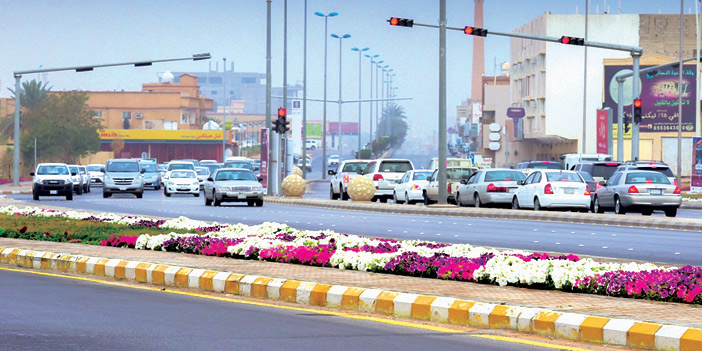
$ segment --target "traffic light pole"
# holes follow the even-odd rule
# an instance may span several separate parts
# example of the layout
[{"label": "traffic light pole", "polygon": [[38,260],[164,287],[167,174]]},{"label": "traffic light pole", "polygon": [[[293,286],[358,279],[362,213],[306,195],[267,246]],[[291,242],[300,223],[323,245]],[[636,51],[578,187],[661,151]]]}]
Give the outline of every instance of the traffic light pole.
[{"label": "traffic light pole", "polygon": [[624,117],[623,110],[624,105],[623,102],[624,98],[623,87],[624,79],[617,78],[618,88],[618,95],[617,114],[618,124],[617,147],[617,160],[623,163],[624,159],[623,151],[624,135]]},{"label": "traffic light pole", "polygon": [[638,92],[639,88],[640,72],[640,54],[636,54],[632,53],[633,65],[633,74],[634,78],[632,84],[632,91],[633,95],[632,102],[632,153],[631,158],[634,162],[639,160],[639,151],[640,147],[639,143],[640,135],[640,122],[633,118],[634,114],[634,105],[633,101],[639,96]]}]

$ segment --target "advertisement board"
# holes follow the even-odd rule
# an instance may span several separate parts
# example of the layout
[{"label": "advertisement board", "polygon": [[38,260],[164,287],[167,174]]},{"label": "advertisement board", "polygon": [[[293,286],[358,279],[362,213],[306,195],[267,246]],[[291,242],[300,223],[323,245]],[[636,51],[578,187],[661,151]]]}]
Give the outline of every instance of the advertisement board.
[{"label": "advertisement board", "polygon": [[267,188],[268,168],[269,140],[270,140],[269,135],[270,130],[266,128],[262,128],[260,132],[260,162],[261,160],[260,169],[260,175],[262,179],[261,183],[264,188]]},{"label": "advertisement board", "polygon": [[[695,72],[695,65],[683,65],[683,71],[682,86],[679,87],[678,68],[661,69],[657,71],[642,74],[640,79],[641,85],[639,95],[642,102],[642,120],[639,128],[642,133],[653,132],[667,132],[678,131],[678,91],[682,91],[682,132],[691,132],[695,130],[695,106],[694,99],[696,95],[695,84],[696,77]],[[612,65],[614,66],[605,66],[604,72],[605,76],[605,96],[604,107],[611,107],[613,111],[617,111],[618,91],[618,85],[616,81],[616,75],[631,72],[631,66]],[[631,105],[632,97],[631,78],[624,82],[624,115],[631,117],[632,111]],[[619,116],[614,116],[612,123],[616,124]],[[642,65],[641,69],[652,67],[649,65]]]},{"label": "advertisement board", "polygon": [[604,108],[606,109],[598,109],[596,112],[596,145],[597,153],[610,154],[612,150],[612,128],[613,126],[611,122],[611,109]]},{"label": "advertisement board", "polygon": [[222,140],[222,130],[160,130],[138,129],[102,129],[97,131],[101,140],[111,140],[115,139],[134,140],[170,140],[193,141],[198,141],[205,140],[209,141]]},{"label": "advertisement board", "polygon": [[692,157],[693,155],[692,164],[690,185],[691,187],[690,192],[696,192],[694,193],[702,192],[702,137],[696,137],[693,137],[692,144]]},{"label": "advertisement board", "polygon": [[315,139],[321,139],[322,133],[322,124],[320,123],[307,123],[306,133],[306,137],[308,138]]}]

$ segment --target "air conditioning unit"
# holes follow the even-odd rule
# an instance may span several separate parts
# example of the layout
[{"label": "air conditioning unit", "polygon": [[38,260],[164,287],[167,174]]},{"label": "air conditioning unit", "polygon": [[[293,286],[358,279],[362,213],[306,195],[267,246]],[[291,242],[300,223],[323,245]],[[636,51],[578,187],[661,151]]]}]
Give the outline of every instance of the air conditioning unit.
[{"label": "air conditioning unit", "polygon": [[138,119],[142,119],[143,117],[143,113],[135,113],[135,118]]}]

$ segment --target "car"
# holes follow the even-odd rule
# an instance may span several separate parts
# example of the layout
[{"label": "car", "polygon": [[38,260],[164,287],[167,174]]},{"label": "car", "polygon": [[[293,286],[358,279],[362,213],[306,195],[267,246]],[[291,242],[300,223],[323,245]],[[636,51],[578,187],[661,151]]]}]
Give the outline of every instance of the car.
[{"label": "car", "polygon": [[344,160],[333,170],[328,170],[328,175],[330,175],[330,199],[337,199],[348,200],[349,198],[347,191],[350,180],[360,175],[368,162],[367,160]]},{"label": "car", "polygon": [[105,165],[97,164],[91,164],[87,166],[87,170],[90,178],[90,185],[93,186],[93,185],[98,186],[102,186],[103,182],[104,173],[101,171],[104,166]]},{"label": "car", "polygon": [[193,163],[188,161],[173,161],[168,164],[168,165],[165,173],[161,179],[161,183],[165,186],[165,184],[166,180],[170,177],[170,173],[175,170],[195,170],[195,167]]},{"label": "car", "polygon": [[164,183],[164,194],[167,198],[174,194],[189,194],[199,198],[200,192],[200,183],[197,177],[197,174],[194,170],[182,169],[171,171],[168,179]]},{"label": "car", "polygon": [[[473,163],[470,159],[462,158],[446,158],[446,167],[473,167]],[[438,158],[432,158],[429,163],[427,169],[432,171],[438,168]]]},{"label": "car", "polygon": [[204,166],[210,164],[214,164],[219,163],[215,160],[201,160],[199,163],[200,166]]},{"label": "car", "polygon": [[204,191],[205,206],[215,205],[220,207],[223,202],[245,202],[250,206],[263,206],[264,200],[263,186],[260,183],[262,177],[256,177],[251,170],[238,168],[222,168],[217,170],[209,176],[205,184]]},{"label": "car", "polygon": [[526,179],[522,171],[504,168],[496,168],[491,169],[479,170],[467,179],[460,179],[461,184],[456,192],[456,202],[458,206],[464,206],[471,205],[475,207],[481,207],[491,205],[507,205],[511,206],[512,199],[519,186],[518,182]]},{"label": "car", "polygon": [[151,187],[155,190],[160,190],[161,186],[161,175],[158,169],[158,165],[154,162],[140,162],[140,166],[144,171],[143,175],[144,181],[144,187]]},{"label": "car", "polygon": [[[447,203],[455,203],[455,195],[460,185],[460,180],[467,179],[478,170],[476,167],[446,167],[447,177]],[[423,201],[425,205],[437,203],[439,199],[439,183],[438,174],[439,170],[435,169],[432,174],[428,179],[428,183],[423,191]]]},{"label": "car", "polygon": [[396,184],[395,181],[401,178],[406,172],[414,169],[412,162],[407,159],[378,159],[368,162],[363,171],[363,176],[371,179],[375,185],[376,191],[371,201],[387,202],[387,200],[392,198],[394,189]]},{"label": "car", "polygon": [[78,169],[83,179],[83,192],[88,192],[89,194],[90,190],[91,180],[89,174],[88,174],[86,166],[78,166]]},{"label": "car", "polygon": [[603,186],[600,182],[595,180],[589,173],[582,171],[576,171],[583,179],[591,191],[590,201],[591,199],[590,211],[594,213],[594,207],[593,209],[594,202],[594,198],[597,190],[598,190]]},{"label": "car", "polygon": [[307,139],[305,145],[306,149],[310,150],[314,150],[321,147],[321,141],[316,139]]},{"label": "car", "polygon": [[303,168],[302,167],[306,167],[307,172],[311,172],[312,170],[311,161],[312,160],[308,159],[304,162],[304,166],[303,165],[303,161],[304,160],[300,159],[297,164],[297,167]]},{"label": "car", "polygon": [[250,170],[254,172],[255,168],[251,161],[247,159],[242,159],[240,160],[231,160],[225,161],[225,162],[222,168],[240,168]]},{"label": "car", "polygon": [[586,162],[575,164],[571,169],[577,172],[585,172],[589,174],[595,181],[599,182],[604,180],[605,181],[609,179],[619,166],[622,162],[610,161],[605,162]]},{"label": "car", "polygon": [[208,177],[210,173],[210,169],[207,167],[196,167],[195,172],[196,170],[197,177],[200,184],[200,190],[202,190],[204,186],[204,183]]},{"label": "car", "polygon": [[33,178],[32,188],[33,200],[39,201],[41,196],[65,196],[66,200],[72,200],[74,187],[72,175],[68,167],[65,163],[39,163],[34,172],[29,173]]},{"label": "car", "polygon": [[406,172],[396,183],[393,193],[393,198],[396,203],[414,204],[423,201],[423,192],[428,182],[427,180],[432,174],[432,170],[412,170]]},{"label": "car", "polygon": [[575,210],[582,212],[589,212],[591,191],[580,175],[574,171],[556,170],[536,170],[526,177],[526,179],[518,182],[520,186],[516,191],[512,198],[512,209],[529,208],[539,211],[545,208],[561,208]]},{"label": "car", "polygon": [[70,173],[71,173],[72,177],[72,182],[74,187],[73,191],[78,195],[83,195],[85,181],[84,177],[81,175],[77,165],[68,165]]},{"label": "car", "polygon": [[679,185],[677,179],[675,175],[672,171],[667,163],[660,161],[628,161],[622,163],[616,168],[615,172],[625,171],[632,170],[646,170],[655,171],[660,173],[666,176],[673,185],[677,186]]},{"label": "car", "polygon": [[205,164],[201,166],[209,169],[210,173],[212,173],[216,170],[223,167],[222,166],[222,165],[218,163],[214,163],[216,164]]},{"label": "car", "polygon": [[327,163],[328,167],[331,167],[338,166],[340,162],[340,159],[339,155],[329,155]]},{"label": "car", "polygon": [[564,165],[564,169],[569,170],[574,170],[573,166],[579,163],[590,162],[596,162],[600,161],[608,162],[614,160],[613,155],[609,154],[566,154],[560,157],[561,160]]},{"label": "car", "polygon": [[103,198],[107,198],[116,193],[129,193],[133,194],[138,198],[142,198],[144,189],[143,182],[143,171],[140,166],[138,160],[128,159],[109,159],[104,168],[104,173]]},{"label": "car", "polygon": [[596,192],[593,205],[593,213],[603,213],[611,208],[616,214],[625,214],[629,212],[639,212],[646,216],[651,215],[654,210],[663,210],[668,217],[675,217],[682,202],[681,189],[676,185],[672,184],[666,176],[657,171],[639,170],[629,170],[616,173]]},{"label": "car", "polygon": [[200,165],[199,161],[194,159],[183,159],[178,161],[183,162],[190,162],[196,167]]},{"label": "car", "polygon": [[562,170],[564,169],[563,165],[559,162],[555,161],[525,161],[517,164],[514,168],[519,170],[523,172],[525,176],[531,174],[534,170],[543,169]]}]

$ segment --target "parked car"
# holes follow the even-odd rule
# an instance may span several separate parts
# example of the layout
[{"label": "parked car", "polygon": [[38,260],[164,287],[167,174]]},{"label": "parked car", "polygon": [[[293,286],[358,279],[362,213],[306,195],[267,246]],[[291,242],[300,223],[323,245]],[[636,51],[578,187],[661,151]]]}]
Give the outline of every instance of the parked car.
[{"label": "parked car", "polygon": [[87,166],[87,170],[90,178],[90,185],[102,186],[103,185],[103,181],[104,173],[101,171],[104,167],[104,165],[98,164],[91,164]]},{"label": "parked car", "polygon": [[158,170],[157,164],[153,162],[140,162],[140,166],[144,171],[143,175],[144,181],[144,187],[151,187],[155,190],[160,190],[161,186],[161,174]]},{"label": "parked car", "polygon": [[677,179],[675,175],[672,171],[667,163],[660,161],[628,161],[619,165],[615,171],[616,172],[634,170],[647,170],[659,172],[668,178],[671,184],[677,186],[679,185]]},{"label": "parked car", "polygon": [[563,155],[560,159],[564,165],[564,169],[569,170],[574,170],[572,167],[579,163],[590,162],[606,161],[610,161],[614,160],[613,155],[609,154],[585,154],[582,153],[578,154],[567,154]]},{"label": "parked car", "polygon": [[585,172],[589,174],[596,182],[604,181],[608,180],[611,176],[616,170],[621,163],[622,162],[610,161],[605,162],[586,162],[575,164],[571,169],[577,172]]},{"label": "parked car", "polygon": [[360,175],[368,162],[367,160],[345,160],[340,163],[336,169],[327,171],[330,176],[330,199],[337,199],[348,200],[349,198],[347,191],[350,180]]},{"label": "parked car", "polygon": [[603,186],[600,182],[595,180],[589,173],[582,171],[576,171],[583,179],[590,190],[591,195],[590,196],[590,211],[594,213],[594,198],[597,190],[598,190]]},{"label": "parked car", "polygon": [[668,217],[675,217],[682,202],[681,188],[671,183],[667,177],[659,172],[652,171],[629,170],[616,173],[596,192],[593,207],[594,212],[601,213],[609,209],[613,210],[616,214],[624,214],[628,212],[639,212],[646,216],[651,215],[654,210],[663,210]]},{"label": "parked car", "polygon": [[138,160],[126,159],[113,159],[108,160],[104,168],[104,173],[103,198],[107,198],[111,196],[115,193],[129,193],[133,194],[138,198],[142,198],[144,189],[143,184],[143,173]]},{"label": "parked car", "polygon": [[459,188],[456,193],[456,201],[457,205],[462,206],[472,205],[476,207],[480,207],[490,205],[511,205],[513,197],[519,186],[518,182],[522,181],[526,178],[520,170],[493,168],[495,169],[491,169],[479,170],[467,179],[461,179]]},{"label": "parked car", "polygon": [[306,139],[306,143],[305,145],[307,150],[314,150],[321,147],[321,141],[316,139]]},{"label": "parked car", "polygon": [[304,166],[303,164],[303,160],[301,159],[298,161],[297,166],[298,167],[302,169],[304,167],[306,167],[307,172],[311,172],[312,170],[311,160],[308,157],[308,159],[304,161]]},{"label": "parked car", "polygon": [[[472,167],[447,167],[446,171],[447,177],[447,203],[455,203],[455,195],[460,185],[460,181],[463,179],[467,179],[479,169]],[[423,192],[423,200],[425,205],[436,203],[439,199],[439,188],[438,169],[435,169],[432,175],[428,179],[428,183]]]},{"label": "parked car", "polygon": [[423,192],[428,182],[428,178],[434,173],[430,170],[412,170],[406,172],[402,177],[402,178],[396,181],[397,183],[393,192],[393,198],[396,203],[400,204],[404,203],[409,204],[414,204],[423,201]]},{"label": "parked car", "polygon": [[525,175],[529,175],[531,173],[535,170],[543,169],[562,170],[564,169],[563,165],[559,162],[555,161],[525,161],[517,164],[514,168],[515,169],[522,171]]},{"label": "parked car", "polygon": [[371,201],[387,202],[388,199],[392,198],[394,189],[396,184],[395,180],[400,179],[406,172],[415,169],[411,161],[407,159],[377,159],[369,162],[363,170],[363,176],[370,178],[373,182],[376,189],[375,194]]},{"label": "parked car", "polygon": [[200,184],[195,171],[184,169],[171,171],[169,177],[164,184],[164,196],[169,197],[173,194],[186,194],[193,195],[198,198],[200,194]]},{"label": "parked car", "polygon": [[217,170],[212,174],[208,178],[204,188],[204,197],[206,206],[212,205],[219,206],[224,202],[247,202],[248,206],[263,206],[263,189],[260,182],[262,178],[254,176],[253,172],[247,169],[241,169],[223,168]]},{"label": "parked car", "polygon": [[78,168],[78,165],[68,165],[70,171],[72,176],[72,181],[74,189],[73,189],[76,194],[78,195],[82,195],[84,190],[84,187],[86,180],[80,172]]},{"label": "parked car", "polygon": [[340,162],[340,158],[339,155],[329,155],[327,163],[328,167],[333,167],[338,166]]},{"label": "parked car", "polygon": [[82,177],[83,181],[83,192],[90,192],[90,188],[91,182],[90,175],[88,174],[86,166],[78,166],[78,169]]},{"label": "parked car", "polygon": [[512,199],[512,209],[528,208],[532,208],[537,211],[547,208],[562,208],[587,212],[590,207],[590,199],[591,191],[580,176],[574,171],[537,170],[533,172],[523,181],[517,182],[521,185],[516,191]]},{"label": "parked car", "polygon": [[166,180],[170,177],[170,173],[175,170],[195,170],[195,167],[193,163],[188,161],[189,162],[181,161],[173,161],[168,163],[168,165],[165,173],[161,179],[161,183],[165,186],[165,184]]},{"label": "parked car", "polygon": [[202,190],[204,186],[204,183],[208,177],[210,173],[210,169],[207,167],[196,167],[195,171],[196,171],[197,176],[200,186],[200,190]]},{"label": "parked car", "polygon": [[[447,158],[446,163],[447,167],[463,167],[465,168],[474,166],[473,163],[470,159],[462,158]],[[427,169],[432,171],[438,168],[438,158],[432,158],[429,163]]]},{"label": "parked car", "polygon": [[33,178],[32,191],[34,200],[39,202],[40,196],[65,196],[67,200],[73,200],[73,186],[72,175],[68,167],[65,163],[39,163],[35,171],[30,173]]}]

